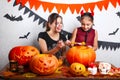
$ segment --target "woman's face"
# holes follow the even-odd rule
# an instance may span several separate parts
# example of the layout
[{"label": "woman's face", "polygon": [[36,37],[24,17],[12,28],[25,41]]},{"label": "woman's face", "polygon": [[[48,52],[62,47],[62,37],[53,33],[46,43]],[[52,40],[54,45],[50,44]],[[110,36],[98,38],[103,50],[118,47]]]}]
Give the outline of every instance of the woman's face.
[{"label": "woman's face", "polygon": [[84,31],[88,31],[93,25],[93,21],[92,23],[91,18],[87,17],[84,17],[81,21],[81,26]]},{"label": "woman's face", "polygon": [[55,32],[61,32],[63,24],[62,21],[61,17],[58,17],[57,20],[55,20],[50,26],[52,31],[53,30]]}]

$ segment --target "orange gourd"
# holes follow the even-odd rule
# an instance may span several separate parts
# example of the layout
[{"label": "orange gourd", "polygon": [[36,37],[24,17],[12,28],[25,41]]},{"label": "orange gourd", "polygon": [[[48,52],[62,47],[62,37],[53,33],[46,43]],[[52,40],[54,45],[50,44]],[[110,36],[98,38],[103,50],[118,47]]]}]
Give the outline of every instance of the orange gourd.
[{"label": "orange gourd", "polygon": [[66,57],[69,63],[71,64],[75,62],[81,63],[82,64],[86,66],[87,66],[90,64],[88,63],[95,62],[96,56],[96,54],[94,50],[93,49],[86,46],[74,46],[68,50],[66,54]]},{"label": "orange gourd", "polygon": [[58,60],[54,55],[44,54],[40,54],[35,56],[31,59],[30,64],[29,66],[31,71],[37,74],[42,75],[48,75],[54,73],[57,68],[58,68],[59,64]]},{"label": "orange gourd", "polygon": [[39,54],[40,54],[38,49],[36,47],[32,46],[17,46],[13,48],[12,48],[9,53],[8,58],[9,56],[9,60],[14,60],[18,62],[18,65],[28,65],[31,58],[36,55]]}]

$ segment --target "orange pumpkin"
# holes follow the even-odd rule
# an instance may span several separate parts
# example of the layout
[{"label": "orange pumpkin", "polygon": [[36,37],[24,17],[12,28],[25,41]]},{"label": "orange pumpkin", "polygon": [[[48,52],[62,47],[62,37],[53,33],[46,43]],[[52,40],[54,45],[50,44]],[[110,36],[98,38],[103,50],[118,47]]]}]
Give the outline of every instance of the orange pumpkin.
[{"label": "orange pumpkin", "polygon": [[96,56],[96,54],[94,50],[93,49],[86,46],[75,46],[71,48],[67,51],[66,56],[67,59],[70,64],[72,64],[72,63],[76,62],[86,65],[84,66],[88,66],[89,63],[94,62],[95,62]]},{"label": "orange pumpkin", "polygon": [[9,53],[9,54],[8,58],[9,56],[9,60],[16,60],[18,63],[18,65],[28,65],[29,62],[31,58],[35,55],[40,54],[38,49],[32,46],[17,46],[13,48],[12,48]]},{"label": "orange pumpkin", "polygon": [[59,64],[58,60],[54,55],[44,54],[40,54],[35,56],[31,59],[30,63],[29,67],[30,65],[30,70],[35,73],[41,75],[48,75],[54,73],[57,68],[58,68]]}]

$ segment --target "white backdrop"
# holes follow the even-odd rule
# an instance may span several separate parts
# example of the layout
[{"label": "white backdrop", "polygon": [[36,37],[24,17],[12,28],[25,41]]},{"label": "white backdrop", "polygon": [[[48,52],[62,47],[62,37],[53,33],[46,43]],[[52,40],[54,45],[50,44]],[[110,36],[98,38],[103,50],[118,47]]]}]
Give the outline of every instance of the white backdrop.
[{"label": "white backdrop", "polygon": [[[19,6],[20,5],[13,7],[14,0],[13,0],[8,3],[7,0],[0,0],[0,46],[1,44],[0,53],[0,69],[2,69],[8,62],[8,56],[10,49],[16,46],[21,45],[33,45],[39,49],[39,47],[37,41],[37,36],[39,32],[44,31],[43,24],[38,25],[38,20],[33,22],[34,16],[30,17],[28,17],[29,15],[29,11],[27,14],[23,14],[24,12],[24,7],[22,10],[18,10]],[[117,29],[115,28],[120,28],[120,17],[118,17],[116,13],[119,11],[120,13],[120,6],[117,5],[115,9],[110,3],[107,10],[103,9],[101,12],[97,7],[95,7],[94,12],[95,24],[94,28],[98,31],[98,37],[100,41],[115,42],[120,43],[120,30],[114,35],[107,35],[111,32],[115,31]],[[120,56],[120,48],[118,48],[115,50],[108,48],[109,49],[104,49],[101,47],[96,51],[97,57],[96,61],[104,61],[109,62],[113,64],[118,67],[120,67],[120,62],[119,64]],[[72,32],[74,28],[80,26],[80,24],[76,18],[76,17],[80,15],[75,12],[74,14],[71,13],[69,9],[68,8],[66,12],[64,15],[61,11],[60,13],[63,17],[64,26],[63,28],[65,31]],[[31,10],[36,14],[40,16],[46,20],[49,15],[50,14],[48,10],[45,13],[43,10],[41,5],[38,10],[32,9]],[[16,17],[20,15],[24,18],[23,19],[22,21],[11,21],[5,18],[4,15],[7,14],[7,13]],[[19,36],[22,36],[28,33],[29,32],[30,32],[30,36],[29,34],[28,39],[19,39]],[[79,0],[75,0],[77,1],[71,1],[70,3],[74,2],[78,3]],[[29,8],[29,4],[27,2],[26,6]],[[52,12],[57,12],[55,8]],[[57,1],[54,0],[56,3]],[[61,0],[58,1],[59,3]],[[80,0],[83,1],[85,0]],[[95,0],[97,1],[99,0]]]}]

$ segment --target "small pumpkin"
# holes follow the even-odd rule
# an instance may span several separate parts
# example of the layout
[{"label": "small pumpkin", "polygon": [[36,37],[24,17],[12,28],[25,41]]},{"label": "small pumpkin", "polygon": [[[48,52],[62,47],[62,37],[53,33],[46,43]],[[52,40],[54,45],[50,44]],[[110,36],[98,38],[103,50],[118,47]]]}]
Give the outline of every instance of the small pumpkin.
[{"label": "small pumpkin", "polygon": [[70,66],[70,72],[75,75],[82,75],[86,72],[86,68],[83,64],[77,63],[72,63]]},{"label": "small pumpkin", "polygon": [[31,58],[35,55],[40,54],[38,49],[36,47],[32,46],[17,46],[13,48],[12,48],[9,53],[8,58],[9,56],[9,60],[16,60],[18,63],[18,65],[28,65],[29,62]]},{"label": "small pumpkin", "polygon": [[36,55],[31,59],[30,64],[30,70],[35,73],[41,75],[48,75],[54,73],[57,68],[58,68],[59,64],[58,60],[54,55],[44,54],[38,54],[40,55]]},{"label": "small pumpkin", "polygon": [[96,54],[94,50],[93,49],[86,46],[74,46],[68,50],[66,54],[67,61],[71,64],[75,62],[77,62],[85,65],[86,66],[90,65],[88,64],[94,62],[95,62],[96,56]]}]

